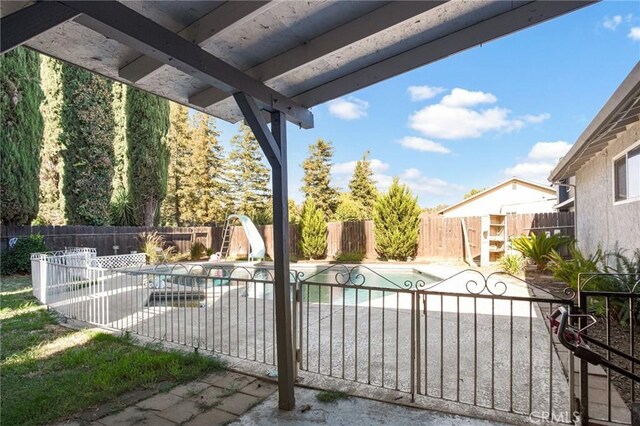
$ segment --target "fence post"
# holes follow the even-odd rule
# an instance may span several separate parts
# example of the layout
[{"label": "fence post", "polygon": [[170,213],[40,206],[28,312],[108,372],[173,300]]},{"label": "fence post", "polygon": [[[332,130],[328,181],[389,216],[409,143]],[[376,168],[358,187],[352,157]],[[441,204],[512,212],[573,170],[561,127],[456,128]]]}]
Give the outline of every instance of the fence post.
[{"label": "fence post", "polygon": [[48,279],[47,274],[47,264],[46,259],[43,255],[39,260],[39,273],[40,299],[41,302],[46,305],[47,303],[47,288],[46,283]]},{"label": "fence post", "polygon": [[[589,365],[587,361],[580,359],[580,368],[579,372],[580,384],[580,425],[589,425],[589,399],[588,390],[589,384],[588,369]],[[578,278],[578,306],[580,313],[587,313],[587,299],[586,294],[580,291],[581,283],[580,275]],[[579,328],[581,329],[586,326],[586,317],[579,317]]]},{"label": "fence post", "polygon": [[410,351],[411,353],[411,367],[410,371],[411,377],[410,383],[411,389],[411,401],[415,403],[416,389],[416,345],[416,322],[417,314],[418,310],[416,301],[419,296],[417,291],[411,294],[411,333],[410,331],[411,339],[410,337],[411,347]]}]

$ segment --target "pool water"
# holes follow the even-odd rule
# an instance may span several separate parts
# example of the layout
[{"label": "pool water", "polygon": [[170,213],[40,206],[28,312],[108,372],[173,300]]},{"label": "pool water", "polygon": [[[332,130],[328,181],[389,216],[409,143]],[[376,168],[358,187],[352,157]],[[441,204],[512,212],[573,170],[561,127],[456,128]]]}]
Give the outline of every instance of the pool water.
[{"label": "pool water", "polygon": [[[404,289],[415,289],[416,283],[421,282],[428,284],[438,282],[438,278],[412,270],[382,270],[372,271],[365,269],[355,269],[351,274],[351,281],[346,283],[346,277],[338,275],[339,270],[332,269],[315,274],[305,271],[302,286],[302,302],[317,303],[327,303],[352,305],[394,295],[394,291],[381,291],[385,289],[393,290]],[[344,284],[345,286],[333,287],[316,284]],[[380,291],[370,289],[380,287]]]}]

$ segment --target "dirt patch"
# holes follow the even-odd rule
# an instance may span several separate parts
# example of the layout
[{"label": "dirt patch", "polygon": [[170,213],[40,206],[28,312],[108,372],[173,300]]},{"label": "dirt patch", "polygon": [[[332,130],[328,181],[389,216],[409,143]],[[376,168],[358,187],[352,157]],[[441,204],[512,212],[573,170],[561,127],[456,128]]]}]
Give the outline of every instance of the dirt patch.
[{"label": "dirt patch", "polygon": [[[609,324],[609,338],[610,346],[621,351],[627,355],[631,354],[631,338],[629,324],[621,323],[611,318]],[[633,381],[616,372],[611,371],[611,381],[624,401],[629,405],[632,401],[632,391]],[[598,318],[598,322],[588,330],[588,335],[593,338],[605,343],[607,342],[607,330],[605,318]],[[640,324],[634,324],[634,341],[633,354],[636,359],[640,356]],[[631,372],[631,363],[622,357],[613,354],[609,354],[609,358],[618,366]],[[606,359],[608,352],[604,349],[592,344],[590,348]],[[640,383],[635,383],[635,401],[640,400]],[[636,364],[635,372],[636,376],[640,373],[640,369]]]},{"label": "dirt patch", "polygon": [[[554,280],[550,272],[546,271],[538,271],[534,269],[527,269],[525,273],[525,281],[545,290],[559,298],[566,298],[566,284]],[[631,354],[631,337],[628,323],[621,323],[611,317],[609,323],[609,338],[610,346],[627,354]],[[611,382],[624,401],[629,404],[632,400],[632,381],[618,373],[611,371]],[[607,329],[605,317],[598,317],[598,322],[592,327],[588,329],[588,336],[605,343],[607,339]],[[633,354],[635,358],[640,357],[640,324],[636,323],[634,327],[634,345]],[[631,369],[630,362],[614,354],[609,354],[610,359],[619,366],[626,369]],[[590,348],[603,357],[607,358],[607,351],[592,344]],[[640,400],[640,383],[635,383],[635,400]],[[640,374],[640,367],[636,366],[636,374]]]}]

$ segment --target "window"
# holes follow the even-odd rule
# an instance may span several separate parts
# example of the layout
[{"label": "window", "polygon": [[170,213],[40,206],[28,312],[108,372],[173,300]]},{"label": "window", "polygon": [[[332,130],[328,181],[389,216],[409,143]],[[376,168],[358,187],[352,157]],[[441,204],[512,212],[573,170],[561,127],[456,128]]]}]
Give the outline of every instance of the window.
[{"label": "window", "polygon": [[614,180],[614,198],[616,202],[628,200],[640,199],[640,147],[635,147],[614,160],[613,166]]}]

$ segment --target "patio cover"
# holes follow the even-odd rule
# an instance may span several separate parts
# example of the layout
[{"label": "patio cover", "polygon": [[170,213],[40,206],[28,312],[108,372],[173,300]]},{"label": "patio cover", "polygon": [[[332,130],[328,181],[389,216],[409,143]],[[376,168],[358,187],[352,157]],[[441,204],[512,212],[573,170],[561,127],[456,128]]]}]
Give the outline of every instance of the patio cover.
[{"label": "patio cover", "polygon": [[288,230],[287,201],[286,120],[305,128],[313,128],[313,116],[309,108],[437,60],[587,5],[593,1],[504,1],[470,0],[397,2],[367,1],[53,1],[4,1],[0,2],[2,54],[22,44],[43,53],[150,92],[230,122],[245,119],[251,127],[272,167],[274,203],[274,259],[280,408],[293,410],[294,353],[291,341],[287,235]]}]

